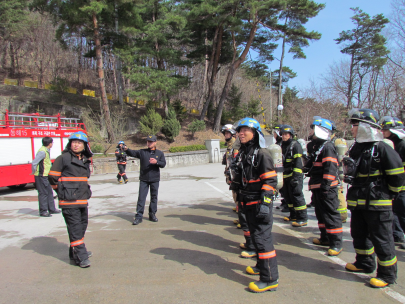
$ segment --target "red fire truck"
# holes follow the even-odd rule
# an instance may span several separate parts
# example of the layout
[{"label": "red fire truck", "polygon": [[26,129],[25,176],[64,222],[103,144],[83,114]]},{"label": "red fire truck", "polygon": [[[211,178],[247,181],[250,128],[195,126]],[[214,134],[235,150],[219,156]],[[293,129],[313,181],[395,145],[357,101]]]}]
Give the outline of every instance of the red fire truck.
[{"label": "red fire truck", "polygon": [[48,116],[37,113],[28,114],[18,113],[9,113],[7,109],[0,121],[0,187],[7,187],[14,188],[23,187],[28,183],[34,183],[34,176],[29,174],[32,172],[31,163],[42,144],[42,138],[48,136],[53,138],[53,145],[50,154],[52,160],[59,156],[67,143],[70,135],[77,131],[83,131],[87,133],[84,123],[79,123],[79,118],[69,118],[61,117],[60,114],[53,116]]}]

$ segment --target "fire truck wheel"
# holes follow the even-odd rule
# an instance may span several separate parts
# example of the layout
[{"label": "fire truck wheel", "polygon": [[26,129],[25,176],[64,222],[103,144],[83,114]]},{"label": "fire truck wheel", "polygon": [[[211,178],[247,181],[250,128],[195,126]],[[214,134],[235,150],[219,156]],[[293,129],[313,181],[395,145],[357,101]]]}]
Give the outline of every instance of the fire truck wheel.
[{"label": "fire truck wheel", "polygon": [[13,189],[20,189],[24,188],[27,184],[17,184],[19,185],[8,186],[8,188]]}]

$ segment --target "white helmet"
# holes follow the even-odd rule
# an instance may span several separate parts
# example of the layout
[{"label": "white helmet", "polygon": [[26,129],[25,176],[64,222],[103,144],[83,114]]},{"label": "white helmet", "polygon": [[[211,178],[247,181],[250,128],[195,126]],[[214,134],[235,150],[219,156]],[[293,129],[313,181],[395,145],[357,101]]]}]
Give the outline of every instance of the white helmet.
[{"label": "white helmet", "polygon": [[224,134],[225,134],[226,131],[230,132],[233,136],[234,134],[235,136],[236,132],[234,129],[232,124],[227,124],[223,126],[221,130],[221,133]]}]

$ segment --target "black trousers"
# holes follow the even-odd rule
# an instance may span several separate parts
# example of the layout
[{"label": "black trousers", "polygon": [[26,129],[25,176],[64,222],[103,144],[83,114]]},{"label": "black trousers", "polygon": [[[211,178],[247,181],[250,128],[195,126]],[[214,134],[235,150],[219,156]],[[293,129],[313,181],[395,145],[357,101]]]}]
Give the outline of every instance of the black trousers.
[{"label": "black trousers", "polygon": [[277,261],[276,257],[276,253],[273,242],[272,234],[273,216],[272,212],[273,206],[270,207],[270,221],[266,222],[262,219],[257,219],[257,210],[256,206],[252,208],[246,209],[246,216],[252,241],[257,253],[257,262],[256,267],[260,268],[260,281],[265,282],[270,282],[278,279],[279,277]]},{"label": "black trousers", "polygon": [[84,243],[84,239],[85,233],[87,229],[88,223],[88,207],[84,208],[63,208],[62,213],[66,224],[70,242],[69,254],[70,258],[74,259],[77,264],[84,260],[88,258],[87,250]]},{"label": "black trousers", "polygon": [[158,191],[159,185],[159,181],[157,182],[148,182],[140,180],[139,185],[139,192],[138,197],[137,208],[135,218],[142,218],[143,216],[145,205],[146,198],[150,187],[150,198],[149,213],[157,214]]},{"label": "black trousers", "polygon": [[283,185],[284,193],[284,198],[289,208],[290,212],[290,218],[298,221],[302,221],[307,222],[307,209],[305,199],[303,193],[303,180],[302,176],[298,178],[298,183],[293,183],[293,178],[288,178],[284,179]]},{"label": "black trousers", "polygon": [[[244,194],[240,192],[239,194],[239,198],[244,209],[251,239],[257,255],[257,262],[256,267],[260,268],[260,280],[264,282],[270,282],[276,280],[279,278],[276,253],[273,243],[272,233],[273,217],[273,205],[272,203],[269,209],[269,214],[266,219],[257,219],[257,211],[260,206],[261,205],[256,203],[260,200],[261,196],[260,192],[256,193]],[[250,203],[250,205],[246,204]]]},{"label": "black trousers", "polygon": [[127,180],[127,177],[125,172],[126,168],[126,165],[122,164],[118,164],[118,168],[119,172],[117,175],[117,179],[120,180],[121,180],[121,176],[124,180]]},{"label": "black trousers", "polygon": [[329,240],[330,244],[330,248],[334,248],[338,249],[342,248],[342,236],[343,232],[341,216],[338,209],[340,203],[338,199],[338,191],[336,187],[330,189],[326,195],[323,194],[320,189],[312,190],[312,203],[315,207],[315,213],[318,221],[318,225],[321,235],[321,240]]},{"label": "black trousers", "polygon": [[394,230],[394,236],[399,237],[402,239],[404,238],[405,226],[405,191],[401,191],[393,202],[393,211],[395,214],[397,218],[396,225],[398,225],[399,224],[402,229],[402,231],[398,228]]},{"label": "black trousers", "polygon": [[395,248],[392,230],[393,214],[392,210],[386,211],[351,210],[351,235],[353,239],[353,245],[356,252],[356,260],[354,264],[357,268],[373,271],[376,266],[374,255],[374,251],[378,258],[377,277],[391,284],[395,282],[397,275],[397,260],[395,252]]},{"label": "black trousers", "polygon": [[38,192],[39,210],[40,215],[48,212],[52,212],[56,211],[55,206],[55,204],[53,196],[53,191],[47,176],[35,176],[35,182],[36,188]]},{"label": "black trousers", "polygon": [[394,213],[393,222],[393,231],[394,241],[399,241],[404,240],[404,233],[402,229],[400,224],[399,219],[396,213]]},{"label": "black trousers", "polygon": [[244,234],[246,247],[246,250],[253,251],[255,251],[256,250],[254,245],[253,244],[248,225],[246,218],[246,215],[242,206],[242,204],[240,200],[240,196],[238,196],[238,214],[239,224],[240,224]]}]

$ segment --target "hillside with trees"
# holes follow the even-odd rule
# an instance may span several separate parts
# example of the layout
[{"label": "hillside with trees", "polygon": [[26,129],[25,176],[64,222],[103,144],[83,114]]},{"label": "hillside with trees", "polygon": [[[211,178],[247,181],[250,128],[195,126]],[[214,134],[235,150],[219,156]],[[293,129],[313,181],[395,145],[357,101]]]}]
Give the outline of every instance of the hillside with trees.
[{"label": "hillside with trees", "polygon": [[[203,121],[208,129],[217,135],[222,124],[234,122],[247,115],[254,117],[270,129],[276,122],[292,124],[300,137],[306,137],[313,115],[320,115],[335,121],[343,136],[348,135],[344,122],[348,107],[367,107],[377,110],[382,115],[389,114],[400,116],[404,108],[404,42],[405,0],[393,0],[390,20],[381,14],[370,16],[358,8],[353,8],[353,29],[343,29],[335,41],[347,58],[326,68],[321,78],[313,81],[310,86],[297,89],[288,87],[288,80],[297,77],[293,67],[282,64],[285,56],[306,60],[305,49],[311,42],[321,39],[320,32],[306,30],[306,23],[317,15],[325,6],[314,1],[304,0],[197,1],[193,0],[170,1],[84,0],[2,0],[0,5],[0,80],[16,79],[21,86],[26,80],[37,81],[39,89],[51,88],[56,91],[66,91],[71,87],[81,92],[85,89],[95,91],[100,106],[85,114],[95,122],[100,141],[113,144],[120,135],[114,126],[120,116],[136,116],[142,133],[158,130],[168,143],[175,143],[180,133],[185,132],[194,118]],[[132,100],[143,100],[145,104],[138,103],[131,105],[131,111],[123,110],[123,104]],[[278,60],[279,68],[274,71],[268,71],[268,63]],[[277,112],[277,105],[283,104],[285,110]],[[161,118],[152,115],[150,111],[155,111]],[[151,120],[159,125],[150,127]],[[275,53],[279,45],[282,54]],[[116,110],[116,104],[121,105],[121,110]]]}]

